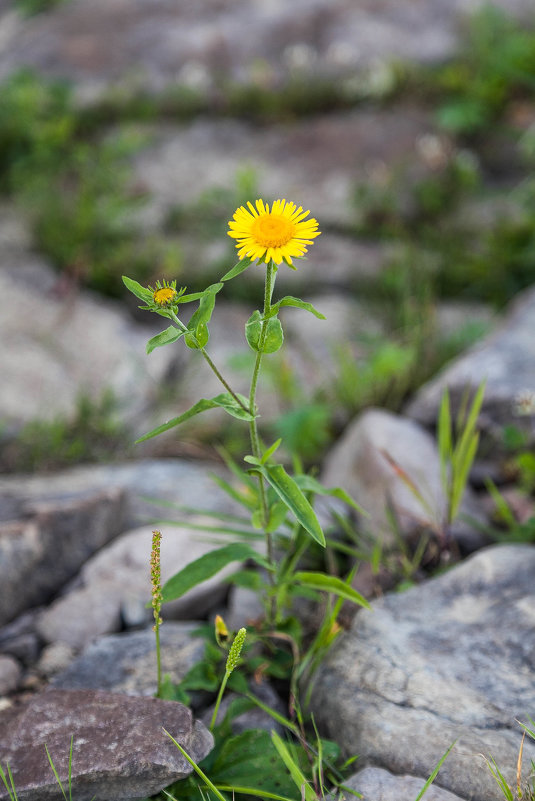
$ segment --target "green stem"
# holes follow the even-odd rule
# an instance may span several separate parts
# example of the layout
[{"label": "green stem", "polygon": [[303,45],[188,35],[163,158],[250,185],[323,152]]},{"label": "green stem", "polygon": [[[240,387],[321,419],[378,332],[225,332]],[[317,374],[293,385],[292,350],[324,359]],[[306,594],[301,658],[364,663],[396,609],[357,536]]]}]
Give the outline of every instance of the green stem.
[{"label": "green stem", "polygon": [[[157,660],[157,690],[156,697],[161,698],[162,685],[162,681],[161,677],[162,673],[161,668],[161,658],[160,639],[159,624],[157,621],[155,624],[156,658]],[[159,618],[159,609],[158,611],[158,620]]]},{"label": "green stem", "polygon": [[216,722],[219,709],[223,694],[229,677],[232,671],[226,671],[225,675],[222,681],[216,702],[210,725],[210,731],[213,731]]},{"label": "green stem", "polygon": [[[271,261],[267,264],[264,294],[264,306],[258,350],[252,377],[249,398],[249,408],[253,416],[256,408],[256,393],[267,333],[268,317],[270,309],[276,271],[275,264]],[[266,530],[269,522],[269,514],[265,482],[263,476],[259,474],[258,478],[262,517],[262,522],[266,537],[267,557],[270,565],[274,566],[273,542],[271,534]],[[261,452],[256,417],[249,422],[251,445],[253,454],[256,458],[261,459]],[[275,617],[276,601],[274,596],[271,600],[270,617],[270,624]],[[269,574],[271,584],[275,586],[275,578],[271,570]]]},{"label": "green stem", "polygon": [[[239,398],[222,375],[208,354],[204,347],[199,348],[199,349],[207,363],[218,379],[236,402],[244,411],[248,412],[250,411]],[[169,310],[171,318],[182,332],[187,332],[188,328],[180,320],[172,310]]]}]

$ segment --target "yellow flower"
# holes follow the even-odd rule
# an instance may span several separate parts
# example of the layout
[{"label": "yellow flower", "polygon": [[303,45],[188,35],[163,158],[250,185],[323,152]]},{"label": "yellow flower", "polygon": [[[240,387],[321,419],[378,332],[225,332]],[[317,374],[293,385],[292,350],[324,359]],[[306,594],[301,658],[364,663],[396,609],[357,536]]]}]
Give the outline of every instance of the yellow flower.
[{"label": "yellow flower", "polygon": [[155,303],[161,306],[166,306],[175,299],[177,295],[177,291],[173,288],[168,286],[164,286],[164,287],[156,289],[153,294],[153,299]]},{"label": "yellow flower", "polygon": [[284,262],[291,266],[293,258],[302,258],[307,251],[307,245],[313,244],[312,240],[320,234],[316,219],[305,220],[309,212],[283,199],[274,201],[270,209],[268,204],[259,199],[254,206],[251,202],[247,203],[249,210],[243,206],[238,208],[229,224],[228,235],[237,240],[236,246],[240,259],[263,260],[266,264],[271,260],[278,265]]}]

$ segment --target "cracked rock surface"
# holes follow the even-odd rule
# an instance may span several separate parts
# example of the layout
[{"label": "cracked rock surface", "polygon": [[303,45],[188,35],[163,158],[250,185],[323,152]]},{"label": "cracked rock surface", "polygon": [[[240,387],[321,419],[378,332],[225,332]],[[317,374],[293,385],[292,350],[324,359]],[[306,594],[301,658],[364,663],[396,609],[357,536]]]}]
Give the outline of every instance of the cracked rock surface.
[{"label": "cracked rock surface", "polygon": [[[501,792],[479,753],[494,756],[509,783],[514,786],[522,731],[514,719],[526,722],[535,707],[535,583],[535,550],[529,546],[503,545],[484,549],[455,568],[421,586],[400,594],[390,594],[357,615],[352,627],[320,667],[312,697],[312,712],[331,736],[335,736],[347,754],[360,754],[359,764],[373,764],[397,773],[428,777],[447,748],[457,739],[457,744],[443,766],[435,783],[470,801],[500,801]],[[524,766],[535,758],[535,742],[524,743]]]}]

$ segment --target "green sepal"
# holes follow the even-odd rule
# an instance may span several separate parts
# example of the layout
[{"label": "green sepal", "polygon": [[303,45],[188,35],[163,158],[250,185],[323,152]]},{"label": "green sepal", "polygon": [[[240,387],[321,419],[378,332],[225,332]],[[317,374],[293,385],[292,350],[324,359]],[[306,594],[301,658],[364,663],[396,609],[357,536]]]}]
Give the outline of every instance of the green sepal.
[{"label": "green sepal", "polygon": [[269,317],[271,317],[276,315],[281,307],[289,306],[305,310],[311,313],[319,319],[326,319],[324,315],[317,310],[312,304],[291,296],[286,296],[270,307]]},{"label": "green sepal", "polygon": [[291,580],[310,588],[333,593],[343,598],[354,602],[366,608],[371,609],[369,602],[359,593],[343,580],[335,576],[331,576],[321,572],[299,571],[292,576]]},{"label": "green sepal", "polygon": [[179,329],[175,326],[171,325],[166,329],[153,337],[147,342],[146,349],[147,354],[149,354],[156,348],[175,342],[184,335],[184,332]]},{"label": "green sepal", "polygon": [[[211,399],[201,399],[187,411],[181,415],[159,426],[136,440],[136,444],[145,441],[169,430],[174,427],[207,410],[218,407],[223,408],[229,415],[249,422],[254,419],[252,415],[238,404],[234,398],[228,393],[224,393]],[[248,400],[243,396],[237,393],[237,396],[244,406],[248,407]]]},{"label": "green sepal", "polygon": [[163,603],[178,599],[191,589],[216,574],[230,563],[238,561],[243,562],[250,559],[268,569],[269,565],[264,558],[250,546],[245,543],[233,543],[209,552],[187,565],[167,581],[162,588]]},{"label": "green sepal", "polygon": [[259,311],[255,310],[247,322],[245,328],[245,333],[247,341],[252,350],[256,352],[269,353],[277,352],[281,348],[284,339],[282,326],[278,318],[272,317],[265,322],[267,329],[264,336],[264,342],[261,349],[261,341],[263,324],[261,315]]},{"label": "green sepal", "polygon": [[307,499],[293,478],[287,473],[282,465],[256,465],[250,470],[260,473],[271,486],[282,501],[292,513],[303,528],[321,545],[325,547],[325,537],[318,520],[312,507]]},{"label": "green sepal", "polygon": [[187,346],[192,349],[199,349],[205,347],[209,339],[208,321],[210,321],[215,304],[215,296],[223,286],[221,282],[208,286],[201,294],[199,301],[199,306],[192,316],[188,324],[188,332],[185,336],[185,341]]},{"label": "green sepal", "polygon": [[237,276],[247,269],[253,262],[248,256],[246,258],[237,263],[236,265],[221,278],[221,281],[227,281]]},{"label": "green sepal", "polygon": [[301,490],[324,496],[336,497],[341,500],[354,509],[360,514],[366,517],[371,516],[343,489],[338,487],[334,488],[326,488],[318,481],[310,475],[303,474],[295,475],[295,480]]},{"label": "green sepal", "polygon": [[153,291],[143,286],[136,281],[126,276],[122,276],[123,282],[128,290],[145,303],[153,303]]}]

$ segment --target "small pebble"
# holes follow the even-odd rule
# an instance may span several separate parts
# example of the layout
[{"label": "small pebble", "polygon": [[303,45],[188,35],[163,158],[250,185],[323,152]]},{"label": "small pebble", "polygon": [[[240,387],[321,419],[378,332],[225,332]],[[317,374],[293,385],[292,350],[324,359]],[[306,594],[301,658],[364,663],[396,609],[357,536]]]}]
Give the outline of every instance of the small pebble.
[{"label": "small pebble", "polygon": [[36,667],[40,674],[48,678],[66,669],[74,659],[75,653],[74,649],[66,643],[62,642],[55,642],[45,647],[42,652],[38,663]]}]

